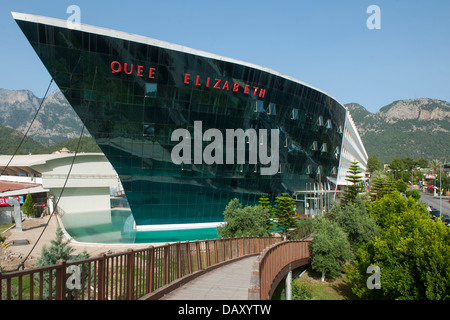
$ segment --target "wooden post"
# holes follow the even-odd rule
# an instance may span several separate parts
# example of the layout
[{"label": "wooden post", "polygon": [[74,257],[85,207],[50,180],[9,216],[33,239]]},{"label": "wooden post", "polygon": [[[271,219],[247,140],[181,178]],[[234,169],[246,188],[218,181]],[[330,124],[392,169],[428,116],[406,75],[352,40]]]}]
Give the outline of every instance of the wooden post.
[{"label": "wooden post", "polygon": [[202,270],[201,258],[200,253],[200,244],[198,240],[195,241],[196,248],[197,260],[198,266],[198,270]]},{"label": "wooden post", "polygon": [[56,293],[55,291],[56,296],[56,300],[65,300],[65,288],[66,268],[66,261],[62,260],[59,260],[55,263],[57,264],[56,273]]},{"label": "wooden post", "polygon": [[166,243],[163,248],[164,252],[164,283],[165,285],[169,283],[169,273],[170,255],[170,247],[168,243]]},{"label": "wooden post", "polygon": [[133,250],[132,249],[128,249],[127,258],[127,295],[126,295],[128,300],[133,300],[134,298],[134,276],[135,254]]},{"label": "wooden post", "polygon": [[209,240],[207,239],[205,240],[203,241],[205,241],[206,261],[206,267],[209,267],[210,265],[210,251]]},{"label": "wooden post", "polygon": [[177,278],[181,278],[182,274],[181,269],[181,250],[180,243],[179,240],[176,244],[177,260]]},{"label": "wooden post", "polygon": [[192,268],[191,253],[190,242],[188,241],[186,241],[186,245],[187,259],[188,270],[188,274],[191,274],[192,272]]},{"label": "wooden post", "polygon": [[153,246],[149,246],[147,255],[147,284],[146,289],[147,293],[149,293],[153,291],[153,284],[154,264],[154,250]]}]

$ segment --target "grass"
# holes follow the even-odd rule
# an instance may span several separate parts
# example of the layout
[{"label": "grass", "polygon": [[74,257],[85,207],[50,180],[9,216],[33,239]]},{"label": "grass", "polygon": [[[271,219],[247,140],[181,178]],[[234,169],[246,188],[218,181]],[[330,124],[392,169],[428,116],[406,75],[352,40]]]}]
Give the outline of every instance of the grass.
[{"label": "grass", "polygon": [[312,300],[358,300],[359,298],[355,295],[353,293],[351,289],[351,285],[348,281],[345,274],[341,274],[340,276],[335,279],[327,279],[323,282],[321,282],[321,274],[308,269],[300,278],[296,278],[294,281],[300,282],[304,282],[309,284],[312,290]]},{"label": "grass", "polygon": [[14,224],[3,224],[5,225],[0,225],[0,234],[6,230]]}]

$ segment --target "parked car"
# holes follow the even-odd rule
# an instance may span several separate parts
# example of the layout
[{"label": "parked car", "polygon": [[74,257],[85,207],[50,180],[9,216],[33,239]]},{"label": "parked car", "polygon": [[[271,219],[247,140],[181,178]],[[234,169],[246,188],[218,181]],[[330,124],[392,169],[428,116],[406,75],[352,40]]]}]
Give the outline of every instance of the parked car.
[{"label": "parked car", "polygon": [[450,226],[449,224],[450,222],[450,216],[447,214],[443,214],[441,218],[443,223],[447,226]]},{"label": "parked car", "polygon": [[431,207],[431,209],[429,213],[431,218],[433,219],[437,217],[440,217],[440,211],[435,208]]}]

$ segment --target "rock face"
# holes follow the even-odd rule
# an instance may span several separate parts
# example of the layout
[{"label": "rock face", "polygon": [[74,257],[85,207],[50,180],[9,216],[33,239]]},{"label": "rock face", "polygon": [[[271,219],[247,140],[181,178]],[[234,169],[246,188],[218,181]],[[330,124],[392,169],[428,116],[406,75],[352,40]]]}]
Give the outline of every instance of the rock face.
[{"label": "rock face", "polygon": [[[77,138],[81,131],[82,125],[81,121],[58,88],[46,97],[41,109],[29,132],[28,136],[39,142],[47,145],[51,145],[64,140]],[[37,98],[30,90],[14,90],[0,89],[0,125],[11,128],[23,133],[26,132],[42,101],[42,98]]]},{"label": "rock face", "polygon": [[444,159],[449,158],[450,144],[450,103],[445,101],[426,98],[393,101],[390,105],[382,107],[377,113],[370,113],[362,106],[356,103],[346,104],[358,129],[369,156],[376,154],[380,161],[389,162],[396,157],[404,158],[405,157],[435,159]]}]

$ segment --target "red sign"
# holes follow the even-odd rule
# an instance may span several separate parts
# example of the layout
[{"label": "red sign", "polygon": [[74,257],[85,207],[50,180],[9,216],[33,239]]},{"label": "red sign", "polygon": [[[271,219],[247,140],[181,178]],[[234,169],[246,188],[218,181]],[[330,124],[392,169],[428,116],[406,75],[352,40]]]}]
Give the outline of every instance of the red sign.
[{"label": "red sign", "polygon": [[[0,197],[0,206],[9,206],[8,199],[10,197]],[[15,196],[11,197],[14,198],[19,201],[20,204],[23,204],[24,200],[23,202],[23,196]]]},{"label": "red sign", "polygon": [[236,82],[232,82],[218,78],[204,77],[206,78],[201,79],[199,75],[191,78],[191,74],[185,73],[184,78],[184,83],[186,84],[195,83],[195,85],[200,87],[203,85],[208,88],[211,87],[216,89],[237,92],[242,92],[245,94],[252,94],[261,98],[264,98],[266,90],[258,87],[247,85],[241,85]]},{"label": "red sign", "polygon": [[[123,71],[124,73],[129,75],[134,74],[140,77],[144,77],[144,68],[142,65],[137,65],[135,69],[134,66],[135,65],[124,63],[123,66],[120,62],[116,61],[112,61],[110,66],[111,68],[112,73],[119,73]],[[145,77],[149,78],[150,79],[155,79],[155,68],[150,68],[147,70],[145,70],[146,74]]]},{"label": "red sign", "polygon": [[[210,87],[215,89],[236,92],[241,92],[248,95],[258,96],[260,98],[264,98],[266,91],[266,89],[230,81],[214,77],[200,77],[200,75],[191,76],[191,74],[185,73],[182,81],[186,84],[194,84],[199,87],[204,86],[208,88]],[[121,63],[117,61],[112,61],[110,65],[111,71],[113,74],[122,72],[128,75],[133,75],[144,78],[151,79],[155,79],[156,68],[152,68],[144,69],[144,66],[125,63]]]}]

